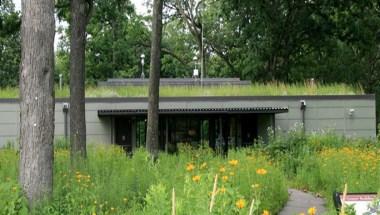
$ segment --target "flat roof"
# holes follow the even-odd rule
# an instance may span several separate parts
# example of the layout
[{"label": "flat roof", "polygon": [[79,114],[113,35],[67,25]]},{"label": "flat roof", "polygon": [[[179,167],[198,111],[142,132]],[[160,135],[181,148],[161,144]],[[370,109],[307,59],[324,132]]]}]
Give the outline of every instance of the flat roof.
[{"label": "flat roof", "polygon": [[[97,86],[145,86],[149,84],[149,78],[131,78],[129,79],[109,79],[106,81],[99,81]],[[248,80],[240,80],[240,78],[203,78],[202,86],[211,86],[234,85],[250,85],[253,83]],[[160,78],[160,86],[201,86],[201,78]]]},{"label": "flat roof", "polygon": [[[160,101],[174,102],[177,101],[189,101],[187,102],[196,101],[252,101],[275,100],[283,101],[286,100],[324,100],[338,100],[342,99],[347,100],[353,99],[354,100],[375,100],[375,94],[367,94],[363,95],[302,95],[280,96],[206,96],[172,97],[160,97]],[[147,102],[149,98],[145,97],[86,97],[86,103],[114,103],[137,102]],[[15,98],[0,98],[0,103],[19,103],[20,100]],[[54,100],[58,103],[69,102],[69,98],[57,98]]]}]

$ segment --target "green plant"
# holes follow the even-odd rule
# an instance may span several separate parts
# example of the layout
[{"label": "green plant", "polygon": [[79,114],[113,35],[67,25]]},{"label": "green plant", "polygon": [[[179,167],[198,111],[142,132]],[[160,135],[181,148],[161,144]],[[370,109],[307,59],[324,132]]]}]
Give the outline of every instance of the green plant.
[{"label": "green plant", "polygon": [[16,182],[8,178],[0,184],[0,214],[9,215],[27,215],[28,213],[28,209],[25,198],[23,196],[21,191]]},{"label": "green plant", "polygon": [[[287,84],[276,82],[272,83],[253,83],[252,85],[244,86],[234,86],[230,85],[224,86],[209,86],[205,87],[193,86],[164,86],[160,87],[160,96],[242,96],[273,95],[278,95],[282,96],[289,95],[343,95],[364,94],[363,88],[359,87],[342,84],[335,84],[311,85],[304,83]],[[98,87],[86,86],[86,97],[146,97],[148,94],[148,90],[147,86],[106,87]],[[0,90],[0,98],[17,98],[19,93],[18,88],[4,88]],[[55,91],[57,98],[69,97],[69,90],[67,86],[60,89],[56,87]]]}]

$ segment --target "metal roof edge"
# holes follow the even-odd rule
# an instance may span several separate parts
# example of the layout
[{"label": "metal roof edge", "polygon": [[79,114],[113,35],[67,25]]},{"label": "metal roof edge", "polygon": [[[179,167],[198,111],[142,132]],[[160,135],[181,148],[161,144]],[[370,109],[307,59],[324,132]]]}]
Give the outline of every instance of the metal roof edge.
[{"label": "metal roof edge", "polygon": [[[281,113],[285,113],[289,111],[289,107],[245,107],[241,108],[167,108],[159,109],[159,113],[164,115],[171,114],[232,114],[243,113],[241,114],[248,113],[268,113],[272,114]],[[126,115],[147,115],[147,109],[104,109],[102,110],[98,110],[98,116],[105,116]]]}]

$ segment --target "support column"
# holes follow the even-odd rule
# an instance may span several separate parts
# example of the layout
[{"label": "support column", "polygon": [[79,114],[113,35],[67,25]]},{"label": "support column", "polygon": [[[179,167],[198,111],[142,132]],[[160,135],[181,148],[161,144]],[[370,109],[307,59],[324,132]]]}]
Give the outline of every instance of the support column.
[{"label": "support column", "polygon": [[136,145],[136,135],[137,131],[136,126],[136,119],[134,116],[131,120],[131,138],[132,152],[135,151],[137,143]]},{"label": "support column", "polygon": [[239,115],[236,121],[236,139],[237,147],[241,147],[242,143],[242,135],[241,116]]},{"label": "support column", "polygon": [[165,120],[165,152],[168,153],[169,137],[169,126],[168,117],[166,117]]},{"label": "support column", "polygon": [[229,146],[227,147],[231,148],[233,148],[231,147],[236,148],[236,118],[232,116],[231,118],[230,116],[229,127],[230,127],[229,134],[229,144],[228,142]]},{"label": "support column", "polygon": [[209,118],[209,132],[208,130],[209,136],[209,147],[215,150],[216,142],[216,138],[215,119],[213,118]]},{"label": "support column", "polygon": [[116,134],[115,127],[115,120],[113,116],[111,116],[111,144],[115,144],[115,138]]},{"label": "support column", "polygon": [[219,132],[218,130],[218,135],[216,143],[216,147],[215,147],[217,152],[221,154],[223,153],[223,155],[225,151],[224,147],[225,149],[225,144],[226,144],[223,134],[223,120],[221,116],[220,116],[218,120],[218,126]]}]

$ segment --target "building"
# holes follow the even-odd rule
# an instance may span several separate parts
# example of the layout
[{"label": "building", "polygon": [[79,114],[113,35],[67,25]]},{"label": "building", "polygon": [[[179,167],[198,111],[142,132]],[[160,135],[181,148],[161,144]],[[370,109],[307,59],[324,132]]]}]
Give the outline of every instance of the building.
[{"label": "building", "polygon": [[[325,130],[330,130],[349,137],[362,137],[371,138],[376,137],[375,95],[340,95],[338,96],[251,96],[201,97],[164,97],[160,99],[160,149],[170,151],[175,151],[179,143],[188,143],[192,145],[197,145],[201,143],[209,144],[211,147],[226,150],[230,147],[252,145],[256,139],[260,138],[265,142],[268,137],[268,127],[277,132],[286,132],[297,124],[303,124],[306,132]],[[122,145],[128,152],[144,144],[145,138],[147,103],[147,98],[134,98],[86,98],[86,110],[87,138],[89,142]],[[0,99],[0,146],[4,146],[9,141],[17,141],[19,130],[19,103],[17,99]],[[68,126],[69,116],[68,99],[57,99],[55,113],[55,137],[67,137],[69,130]]]}]

